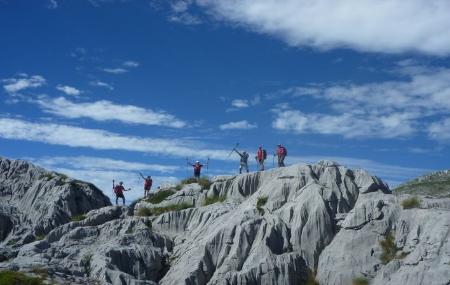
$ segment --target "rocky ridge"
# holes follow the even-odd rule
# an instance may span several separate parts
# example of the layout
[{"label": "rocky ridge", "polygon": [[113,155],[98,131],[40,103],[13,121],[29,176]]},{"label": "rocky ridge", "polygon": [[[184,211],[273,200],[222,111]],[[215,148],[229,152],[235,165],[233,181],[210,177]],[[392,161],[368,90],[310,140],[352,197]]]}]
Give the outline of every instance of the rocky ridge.
[{"label": "rocky ridge", "polygon": [[[283,168],[234,176],[216,177],[208,190],[196,184],[187,185],[156,205],[144,201],[138,202],[132,212],[120,207],[106,207],[89,212],[83,221],[65,223],[48,232],[44,239],[32,242],[20,247],[15,257],[0,263],[0,267],[28,271],[36,266],[46,268],[52,278],[75,284],[94,282],[106,284],[304,284],[314,278],[321,284],[351,284],[354,278],[363,277],[375,284],[450,284],[450,212],[446,202],[435,202],[444,207],[435,207],[431,198],[419,208],[403,210],[399,203],[404,197],[393,194],[381,180],[362,170],[350,170],[334,162],[324,161],[311,165],[295,165]],[[145,209],[170,208],[177,205],[187,205],[191,208],[142,217],[128,214],[146,213]],[[393,238],[392,255],[386,258],[386,249],[379,243],[389,239]],[[205,205],[208,199],[220,197],[217,203]]]}]

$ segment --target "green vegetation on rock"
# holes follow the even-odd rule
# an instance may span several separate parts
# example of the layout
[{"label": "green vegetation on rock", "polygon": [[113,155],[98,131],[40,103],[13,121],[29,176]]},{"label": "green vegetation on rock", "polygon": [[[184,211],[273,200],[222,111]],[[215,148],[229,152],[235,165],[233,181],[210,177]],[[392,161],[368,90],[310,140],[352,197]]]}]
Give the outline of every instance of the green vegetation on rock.
[{"label": "green vegetation on rock", "polygon": [[168,205],[163,207],[147,208],[140,208],[138,211],[137,215],[140,216],[148,216],[159,215],[167,212],[184,210],[185,209],[191,208],[194,206],[193,205],[185,203],[181,203],[183,204],[178,204]]},{"label": "green vegetation on rock", "polygon": [[358,278],[354,278],[352,282],[352,285],[367,285],[369,284],[369,280],[367,278],[363,277],[356,277]]},{"label": "green vegetation on rock", "polygon": [[450,170],[442,171],[419,177],[413,180],[403,184],[394,189],[395,192],[405,194],[414,194],[427,195],[439,197],[450,197]]},{"label": "green vegetation on rock", "polygon": [[205,206],[217,203],[221,203],[225,201],[226,199],[226,197],[224,196],[209,196],[211,197],[206,197],[204,202],[203,205],[204,206]]},{"label": "green vegetation on rock", "polygon": [[0,274],[0,284],[3,285],[42,285],[44,284],[42,278],[36,277],[31,277],[21,272],[11,271],[7,270],[9,271],[1,271]]},{"label": "green vegetation on rock", "polygon": [[257,201],[256,208],[261,215],[263,215],[265,211],[264,210],[262,207],[267,203],[268,199],[268,197],[259,197]]},{"label": "green vegetation on rock", "polygon": [[210,177],[203,176],[197,180],[195,177],[188,178],[183,180],[175,187],[177,191],[178,190],[181,190],[185,184],[186,185],[196,183],[198,183],[202,188],[202,190],[209,189],[212,183],[209,178]]},{"label": "green vegetation on rock", "polygon": [[81,214],[79,215],[74,216],[70,219],[72,219],[72,221],[81,221],[87,218],[86,217],[84,214]]},{"label": "green vegetation on rock", "polygon": [[401,202],[401,206],[405,209],[419,208],[421,204],[420,199],[416,197],[412,197],[407,199],[406,199]]},{"label": "green vegetation on rock", "polygon": [[154,204],[158,204],[162,202],[163,200],[172,195],[175,194],[175,191],[171,190],[163,190],[153,193],[151,193],[148,198],[147,198],[143,201],[148,202]]},{"label": "green vegetation on rock", "polygon": [[385,238],[385,239],[380,241],[379,243],[382,250],[382,255],[381,253],[380,259],[383,264],[387,264],[388,263],[392,260],[396,258],[396,255],[398,250],[395,243],[395,239],[392,233],[388,233]]}]

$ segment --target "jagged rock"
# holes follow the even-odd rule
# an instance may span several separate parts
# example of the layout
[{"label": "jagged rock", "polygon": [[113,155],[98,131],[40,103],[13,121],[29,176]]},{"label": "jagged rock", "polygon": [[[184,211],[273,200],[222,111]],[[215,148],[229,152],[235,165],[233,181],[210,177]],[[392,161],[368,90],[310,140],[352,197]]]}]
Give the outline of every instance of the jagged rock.
[{"label": "jagged rock", "polygon": [[6,227],[2,227],[0,246],[13,246],[17,247],[25,243],[32,241],[38,236],[45,235],[57,226],[70,222],[73,216],[83,214],[95,209],[110,205],[109,199],[97,188],[93,184],[71,179],[63,175],[53,172],[49,172],[26,161],[4,159],[0,158],[0,223]]},{"label": "jagged rock", "polygon": [[80,278],[84,278],[90,282],[98,281],[104,284],[135,284],[132,282],[142,282],[138,284],[156,284],[168,269],[168,252],[172,251],[172,241],[152,231],[150,227],[152,223],[145,218],[125,218],[127,209],[116,206],[90,212],[84,221],[72,222],[54,229],[44,240],[31,243],[23,246],[15,259],[7,264],[7,268],[19,268],[26,271],[36,267],[47,267],[50,272],[63,273]]},{"label": "jagged rock", "polygon": [[[44,240],[32,242],[17,248],[7,261],[0,263],[0,268],[14,268],[26,271],[37,265],[46,267],[54,279],[75,284],[88,284],[97,280],[102,284],[221,284],[225,285],[264,284],[305,284],[312,273],[317,271],[316,279],[323,285],[348,285],[356,277],[364,276],[374,284],[450,284],[449,208],[446,200],[421,197],[421,209],[402,209],[400,202],[408,197],[393,195],[386,184],[362,170],[352,170],[330,161],[322,161],[312,165],[298,165],[261,172],[214,178],[210,189],[203,189],[197,184],[190,184],[157,204],[140,201],[130,209],[119,207],[106,207],[88,212],[84,220],[61,224],[49,232]],[[182,204],[193,205],[188,209],[168,212],[148,217],[129,216],[143,208],[160,208]],[[391,234],[394,238],[396,254],[384,264],[380,261],[384,250],[379,243]],[[221,197],[226,199],[210,205],[204,206],[205,197]],[[3,214],[7,218],[14,224],[14,216]],[[0,216],[0,223],[9,223]]]}]

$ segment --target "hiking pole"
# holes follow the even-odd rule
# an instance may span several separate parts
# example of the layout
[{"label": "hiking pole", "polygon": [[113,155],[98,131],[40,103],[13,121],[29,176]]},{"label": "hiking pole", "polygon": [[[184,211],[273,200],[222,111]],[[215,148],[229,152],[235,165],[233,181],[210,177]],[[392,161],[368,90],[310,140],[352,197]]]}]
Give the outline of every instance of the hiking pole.
[{"label": "hiking pole", "polygon": [[230,157],[232,153],[233,153],[236,148],[237,150],[238,145],[239,147],[239,143],[238,141],[235,145],[235,146],[229,154],[228,157]]},{"label": "hiking pole", "polygon": [[274,167],[274,163],[275,153],[273,156],[273,169]]},{"label": "hiking pole", "polygon": [[210,160],[208,155],[207,160],[206,166],[207,168],[207,177],[209,174],[209,160]]},{"label": "hiking pole", "polygon": [[114,192],[115,184],[114,178],[112,181],[113,185],[112,189],[113,193],[114,194],[115,194]]}]

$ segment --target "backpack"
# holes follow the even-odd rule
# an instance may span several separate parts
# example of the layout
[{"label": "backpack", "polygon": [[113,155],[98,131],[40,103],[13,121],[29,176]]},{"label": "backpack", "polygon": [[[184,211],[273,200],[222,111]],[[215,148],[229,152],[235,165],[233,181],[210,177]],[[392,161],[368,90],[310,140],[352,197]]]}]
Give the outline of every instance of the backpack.
[{"label": "backpack", "polygon": [[263,150],[263,159],[265,160],[267,157],[267,152],[264,148]]},{"label": "backpack", "polygon": [[283,156],[287,156],[287,151],[285,147],[283,146],[281,146],[280,149],[280,154],[285,155]]},{"label": "backpack", "polygon": [[148,189],[146,188],[150,189],[152,185],[152,179],[145,179],[144,186],[145,189]]}]

